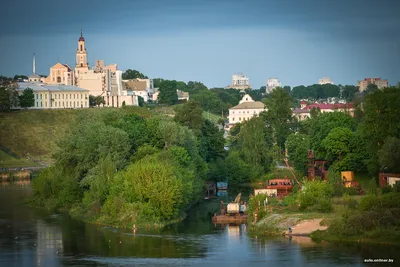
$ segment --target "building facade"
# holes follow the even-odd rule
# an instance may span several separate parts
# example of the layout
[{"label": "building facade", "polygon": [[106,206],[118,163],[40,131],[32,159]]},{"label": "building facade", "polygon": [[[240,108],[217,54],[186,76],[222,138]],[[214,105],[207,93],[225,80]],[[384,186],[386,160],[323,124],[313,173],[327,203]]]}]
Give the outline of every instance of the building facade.
[{"label": "building facade", "polygon": [[227,129],[225,130],[228,130],[233,126],[238,123],[240,123],[251,119],[252,117],[257,116],[262,112],[267,110],[265,106],[262,102],[253,100],[250,95],[246,94],[245,94],[242,99],[237,106],[232,107],[229,111],[229,123],[226,127]]},{"label": "building facade", "polygon": [[50,69],[49,76],[44,79],[43,82],[47,84],[56,85],[75,85],[75,77],[74,72],[71,67],[67,64],[61,64],[59,61],[58,63],[51,67]]},{"label": "building facade", "polygon": [[273,89],[274,89],[281,86],[281,84],[279,80],[277,79],[279,78],[270,78],[267,80],[266,87],[266,93],[271,93]]},{"label": "building facade", "polygon": [[251,89],[251,85],[249,81],[249,78],[243,74],[235,74],[233,75],[232,76],[232,81],[231,85],[225,87],[226,89],[230,89],[229,88],[242,90],[247,89]]},{"label": "building facade", "polygon": [[388,80],[386,80],[379,78],[366,78],[363,80],[358,81],[358,83],[359,91],[361,92],[365,90],[369,84],[374,84],[379,88],[377,89],[382,89],[388,87]]},{"label": "building facade", "polygon": [[310,113],[313,108],[318,109],[319,109],[321,113],[332,112],[338,111],[339,112],[343,112],[348,114],[352,116],[354,116],[354,106],[352,103],[348,103],[342,104],[344,103],[330,104],[324,103],[320,104],[316,103],[312,104],[308,104],[304,101],[301,101],[300,106],[301,104],[300,108],[296,108],[292,110],[293,116],[298,119],[297,120],[301,121],[311,117]]},{"label": "building facade", "polygon": [[16,91],[21,95],[25,89],[29,88],[33,90],[34,96],[34,106],[29,109],[46,109],[83,108],[89,108],[89,91],[75,86],[69,85],[49,85],[41,83],[17,83]]},{"label": "building facade", "polygon": [[324,77],[318,80],[318,84],[322,85],[325,84],[334,84],[332,80],[328,77]]}]

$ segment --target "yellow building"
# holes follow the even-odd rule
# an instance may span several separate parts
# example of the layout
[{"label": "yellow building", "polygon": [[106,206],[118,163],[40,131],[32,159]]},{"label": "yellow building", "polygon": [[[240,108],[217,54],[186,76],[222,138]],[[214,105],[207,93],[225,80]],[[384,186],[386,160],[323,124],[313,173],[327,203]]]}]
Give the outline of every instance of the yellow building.
[{"label": "yellow building", "polygon": [[45,84],[58,85],[75,85],[75,80],[74,73],[71,67],[67,64],[62,64],[59,62],[50,68],[50,72],[48,77],[44,79]]},{"label": "yellow building", "polygon": [[251,119],[252,117],[257,116],[262,112],[267,110],[265,106],[262,102],[253,100],[250,95],[246,94],[247,95],[244,95],[242,99],[237,106],[232,107],[229,111],[229,124],[228,128],[229,128],[238,123],[240,123]]},{"label": "yellow building", "polygon": [[51,109],[74,108],[89,108],[89,91],[75,86],[67,85],[48,85],[40,83],[17,83],[16,91],[20,94],[27,88],[32,88],[34,95],[34,106],[29,109]]}]

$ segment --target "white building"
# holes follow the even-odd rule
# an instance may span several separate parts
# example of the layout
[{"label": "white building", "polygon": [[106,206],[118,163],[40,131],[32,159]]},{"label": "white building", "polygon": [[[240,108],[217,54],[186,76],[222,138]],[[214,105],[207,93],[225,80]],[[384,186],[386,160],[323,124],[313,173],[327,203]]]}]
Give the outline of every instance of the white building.
[{"label": "white building", "polygon": [[52,109],[75,108],[89,108],[89,90],[70,85],[47,85],[43,83],[31,83],[17,83],[16,91],[21,95],[25,89],[29,88],[33,90],[34,96],[34,106],[29,109]]},{"label": "white building", "polygon": [[318,84],[322,85],[325,84],[334,84],[329,77],[326,77],[322,78],[318,80]]},{"label": "white building", "polygon": [[273,89],[274,89],[281,86],[281,84],[279,80],[277,79],[279,78],[270,78],[267,80],[266,87],[266,93],[271,93]]},{"label": "white building", "polygon": [[227,126],[228,130],[234,125],[251,119],[252,117],[257,116],[262,112],[267,110],[263,102],[253,100],[250,95],[246,94],[245,94],[242,99],[237,106],[232,107],[229,111],[229,125]]},{"label": "white building", "polygon": [[248,77],[242,74],[236,74],[232,75],[232,84],[228,86],[224,87],[227,89],[231,88],[236,89],[242,90],[243,89],[251,89],[251,86]]}]

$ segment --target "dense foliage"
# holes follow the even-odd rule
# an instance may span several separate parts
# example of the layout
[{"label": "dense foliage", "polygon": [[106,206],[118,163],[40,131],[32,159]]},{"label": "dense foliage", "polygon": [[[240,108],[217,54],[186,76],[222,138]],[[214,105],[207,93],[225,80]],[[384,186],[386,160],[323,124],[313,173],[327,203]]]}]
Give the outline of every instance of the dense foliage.
[{"label": "dense foliage", "polygon": [[149,78],[140,72],[136,70],[128,69],[122,75],[122,79],[126,80],[131,79],[138,79],[136,78],[145,79]]},{"label": "dense foliage", "polygon": [[11,108],[18,105],[18,94],[15,90],[14,88],[6,86],[0,86],[0,111],[7,111],[11,110]]},{"label": "dense foliage", "polygon": [[31,107],[34,106],[34,94],[32,89],[30,88],[26,88],[21,95],[18,96],[19,102],[20,107],[25,108]]},{"label": "dense foliage", "polygon": [[84,216],[91,220],[118,226],[130,227],[134,224],[163,224],[180,218],[188,206],[199,198],[203,189],[203,180],[207,175],[207,165],[199,151],[199,142],[197,136],[188,128],[180,125],[169,118],[159,117],[143,118],[133,113],[129,107],[121,109],[99,109],[96,113],[85,110],[81,112],[65,138],[59,144],[59,151],[54,154],[55,162],[54,166],[45,169],[33,183],[36,203],[51,209],[67,208],[73,214]]}]

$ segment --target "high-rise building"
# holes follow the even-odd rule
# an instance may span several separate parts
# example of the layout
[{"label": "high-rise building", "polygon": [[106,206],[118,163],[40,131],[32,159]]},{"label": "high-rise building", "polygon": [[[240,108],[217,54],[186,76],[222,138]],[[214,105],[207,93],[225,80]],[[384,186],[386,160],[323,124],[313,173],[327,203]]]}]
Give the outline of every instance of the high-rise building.
[{"label": "high-rise building", "polygon": [[249,78],[243,74],[242,73],[240,74],[236,74],[232,75],[232,84],[225,87],[226,89],[230,88],[242,90],[243,89],[251,89],[251,86],[249,82]]},{"label": "high-rise building", "polygon": [[388,80],[384,80],[380,78],[366,78],[363,80],[358,81],[359,92],[360,91],[361,92],[365,90],[369,84],[374,84],[379,88],[377,89],[382,89],[388,87]]},{"label": "high-rise building", "polygon": [[267,93],[271,93],[273,89],[274,89],[281,86],[281,84],[278,79],[279,78],[270,78],[267,80],[266,87],[266,91]]},{"label": "high-rise building", "polygon": [[318,80],[318,84],[322,85],[325,84],[334,84],[329,77],[324,77]]}]

